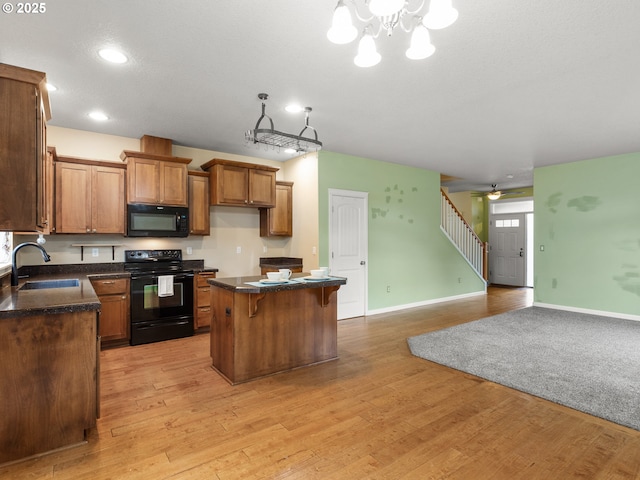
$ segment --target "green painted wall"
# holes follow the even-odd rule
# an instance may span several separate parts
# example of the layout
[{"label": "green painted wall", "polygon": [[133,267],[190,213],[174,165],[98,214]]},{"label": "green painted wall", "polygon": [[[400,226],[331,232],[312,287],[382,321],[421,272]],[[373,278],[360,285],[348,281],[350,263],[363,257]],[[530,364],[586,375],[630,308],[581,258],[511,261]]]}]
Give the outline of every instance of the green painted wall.
[{"label": "green painted wall", "polygon": [[[368,234],[369,238],[368,287],[368,310],[382,309],[475,292],[484,290],[484,284],[440,230],[440,181],[437,172],[324,151],[319,154],[318,168],[319,222],[319,246],[320,264],[329,265],[328,239],[329,207],[328,192],[329,188],[368,192]],[[391,293],[386,292],[387,285],[391,286]]]},{"label": "green painted wall", "polygon": [[[540,168],[534,171],[535,224],[534,228],[535,258],[534,262],[535,282],[534,298],[537,302],[626,314],[640,315],[640,152]],[[540,251],[540,245],[544,245],[544,251]]]}]

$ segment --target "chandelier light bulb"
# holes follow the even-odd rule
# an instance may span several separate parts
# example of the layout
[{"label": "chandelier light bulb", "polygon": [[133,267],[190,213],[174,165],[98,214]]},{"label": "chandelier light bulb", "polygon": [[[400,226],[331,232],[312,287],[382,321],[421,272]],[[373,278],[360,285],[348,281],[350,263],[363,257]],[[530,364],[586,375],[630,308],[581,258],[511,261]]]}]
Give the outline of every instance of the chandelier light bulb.
[{"label": "chandelier light bulb", "polygon": [[358,31],[353,25],[350,11],[349,10],[342,0],[340,0],[335,8],[332,21],[332,25],[327,34],[328,39],[333,43],[340,44],[345,44],[351,42],[356,38]]},{"label": "chandelier light bulb", "polygon": [[456,21],[458,17],[458,12],[452,5],[451,0],[431,0],[429,10],[423,20],[424,26],[430,29],[442,29],[448,27]]},{"label": "chandelier light bulb", "polygon": [[357,56],[353,59],[355,64],[360,67],[369,67],[377,65],[381,61],[381,56],[377,51],[373,37],[368,34],[364,34],[359,43],[358,52]]},{"label": "chandelier light bulb", "polygon": [[426,27],[419,23],[414,29],[412,33],[410,46],[406,51],[406,55],[409,59],[418,60],[426,58],[430,56],[435,52],[435,48],[430,40],[430,35]]},{"label": "chandelier light bulb", "polygon": [[375,16],[380,17],[384,17],[393,15],[401,11],[405,4],[405,0],[371,0],[368,5],[370,12]]}]

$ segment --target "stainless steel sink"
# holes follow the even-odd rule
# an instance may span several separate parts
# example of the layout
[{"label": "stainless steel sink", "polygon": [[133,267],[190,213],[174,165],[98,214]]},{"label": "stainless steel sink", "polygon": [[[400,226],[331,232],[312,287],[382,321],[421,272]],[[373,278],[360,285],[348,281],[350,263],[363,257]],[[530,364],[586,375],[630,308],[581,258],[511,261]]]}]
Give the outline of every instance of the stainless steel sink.
[{"label": "stainless steel sink", "polygon": [[78,279],[61,279],[57,280],[28,281],[19,289],[21,290],[44,289],[60,288],[73,287],[78,287],[80,284]]}]

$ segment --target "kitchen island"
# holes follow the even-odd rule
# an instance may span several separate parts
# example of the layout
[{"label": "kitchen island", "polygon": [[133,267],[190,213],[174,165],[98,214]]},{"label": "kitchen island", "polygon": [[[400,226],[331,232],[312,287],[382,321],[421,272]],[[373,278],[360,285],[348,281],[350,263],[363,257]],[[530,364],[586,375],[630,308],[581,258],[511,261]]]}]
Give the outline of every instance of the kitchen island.
[{"label": "kitchen island", "polygon": [[347,282],[345,278],[331,277],[320,280],[304,280],[308,273],[293,274],[291,281],[275,284],[260,283],[265,278],[259,276],[210,279],[212,313],[210,334],[211,338],[210,347],[213,368],[232,384],[236,384],[273,374],[337,359],[337,290]]}]

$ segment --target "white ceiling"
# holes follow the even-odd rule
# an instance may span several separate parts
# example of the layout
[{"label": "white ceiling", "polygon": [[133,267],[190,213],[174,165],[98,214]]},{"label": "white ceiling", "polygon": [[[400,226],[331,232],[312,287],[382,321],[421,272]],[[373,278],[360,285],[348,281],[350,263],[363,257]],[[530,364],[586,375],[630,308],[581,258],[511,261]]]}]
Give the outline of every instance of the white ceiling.
[{"label": "white ceiling", "polygon": [[[367,70],[353,65],[357,44],[334,45],[325,38],[336,0],[57,0],[46,2],[45,14],[0,14],[0,62],[43,71],[60,90],[51,93],[52,125],[136,138],[146,134],[173,139],[176,144],[231,153],[284,160],[291,156],[246,145],[243,132],[254,127],[260,113],[259,91],[270,93],[267,109],[278,130],[297,134],[304,125],[304,115],[284,113],[283,107],[292,100],[313,108],[309,123],[316,128],[325,150],[422,167],[466,180],[452,184],[452,191],[470,188],[488,190],[492,182],[503,188],[531,186],[533,167],[640,151],[640,0],[452,0],[459,13],[458,21],[446,29],[431,32],[436,51],[428,60],[412,61],[403,56],[410,36],[400,31],[376,41],[383,61]],[[96,54],[104,46],[119,46],[132,60],[124,65],[107,65]],[[103,109],[112,119],[98,124],[86,117],[92,109]]]}]

